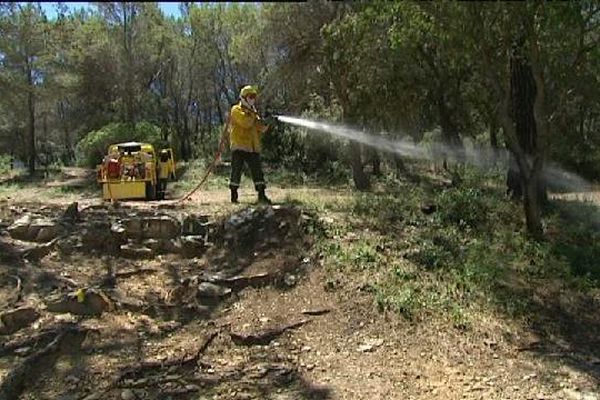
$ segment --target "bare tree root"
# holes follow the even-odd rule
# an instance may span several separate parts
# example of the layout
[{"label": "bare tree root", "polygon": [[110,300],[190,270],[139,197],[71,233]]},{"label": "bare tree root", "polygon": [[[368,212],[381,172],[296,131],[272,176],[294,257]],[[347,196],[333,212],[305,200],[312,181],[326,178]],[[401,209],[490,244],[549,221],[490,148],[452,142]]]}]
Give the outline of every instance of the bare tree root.
[{"label": "bare tree root", "polygon": [[49,364],[54,364],[64,343],[68,343],[69,348],[80,347],[88,331],[75,326],[69,326],[60,330],[53,340],[43,348],[29,356],[19,365],[9,373],[0,385],[0,400],[11,400],[18,399],[27,383],[36,379],[38,375],[48,368],[43,368]]},{"label": "bare tree root", "polygon": [[209,333],[198,349],[193,355],[189,355],[164,361],[148,361],[142,362],[138,365],[125,368],[116,381],[116,385],[127,379],[134,379],[152,370],[169,368],[175,366],[181,367],[197,363],[200,357],[208,347],[215,337],[219,334],[218,329]]},{"label": "bare tree root", "polygon": [[269,329],[265,331],[253,334],[241,334],[230,332],[229,334],[233,342],[238,345],[244,345],[248,346],[255,345],[265,345],[269,343],[274,339],[286,331],[292,329],[299,327],[305,324],[311,320],[303,320],[298,322],[283,326],[275,328]]}]

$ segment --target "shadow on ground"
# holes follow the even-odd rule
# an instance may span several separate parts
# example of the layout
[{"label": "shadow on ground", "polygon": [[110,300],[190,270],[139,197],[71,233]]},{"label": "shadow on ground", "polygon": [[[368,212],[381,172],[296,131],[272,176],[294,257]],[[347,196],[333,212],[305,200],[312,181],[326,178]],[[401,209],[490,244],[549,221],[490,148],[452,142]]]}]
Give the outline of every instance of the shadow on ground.
[{"label": "shadow on ground", "polygon": [[600,384],[600,315],[597,311],[600,307],[599,289],[600,285],[600,210],[595,204],[570,201],[552,201],[549,211],[555,213],[557,229],[547,233],[547,243],[551,257],[545,257],[550,262],[537,267],[542,270],[527,275],[527,269],[518,279],[506,280],[495,286],[494,296],[502,302],[509,303],[520,303],[518,316],[525,317],[531,330],[539,339],[523,346],[523,350],[532,352],[542,357],[562,362],[591,376]]}]

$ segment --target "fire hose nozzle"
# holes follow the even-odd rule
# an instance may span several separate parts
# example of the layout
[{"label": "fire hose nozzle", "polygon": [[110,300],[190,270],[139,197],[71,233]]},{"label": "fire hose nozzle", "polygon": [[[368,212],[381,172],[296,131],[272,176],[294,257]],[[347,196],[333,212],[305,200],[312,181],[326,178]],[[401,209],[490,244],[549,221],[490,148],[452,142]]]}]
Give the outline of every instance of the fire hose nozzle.
[{"label": "fire hose nozzle", "polygon": [[269,108],[268,107],[265,111],[263,120],[264,118],[265,123],[270,124],[268,125],[273,125],[279,122],[279,115]]}]

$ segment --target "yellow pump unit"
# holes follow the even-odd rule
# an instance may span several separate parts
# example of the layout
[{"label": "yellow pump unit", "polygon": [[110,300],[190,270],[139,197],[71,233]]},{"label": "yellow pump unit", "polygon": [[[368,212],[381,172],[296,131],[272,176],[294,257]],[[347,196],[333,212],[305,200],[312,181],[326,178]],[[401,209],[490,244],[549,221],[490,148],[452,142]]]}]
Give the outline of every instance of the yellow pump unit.
[{"label": "yellow pump unit", "polygon": [[152,143],[127,142],[110,145],[107,154],[104,158],[103,163],[97,166],[97,180],[102,186],[104,200],[138,199],[155,200],[162,200],[165,196],[167,182],[175,179],[175,162],[171,148],[163,149],[157,154]]}]

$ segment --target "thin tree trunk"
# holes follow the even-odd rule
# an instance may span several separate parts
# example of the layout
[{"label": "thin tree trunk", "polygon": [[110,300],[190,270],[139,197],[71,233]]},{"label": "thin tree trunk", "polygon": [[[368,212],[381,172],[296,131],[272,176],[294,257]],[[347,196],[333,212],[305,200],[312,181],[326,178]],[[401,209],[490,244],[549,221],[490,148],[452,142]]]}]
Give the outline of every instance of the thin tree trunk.
[{"label": "thin tree trunk", "polygon": [[491,152],[490,158],[491,166],[495,167],[497,162],[498,152],[499,147],[498,144],[498,132],[499,128],[495,117],[490,118],[490,124],[489,128],[490,132],[490,154]]},{"label": "thin tree trunk", "polygon": [[[512,112],[514,123],[514,133],[518,142],[511,144],[514,148],[516,144],[520,150],[518,153],[514,152],[515,160],[519,168],[517,172],[519,176],[520,187],[512,193],[514,198],[523,196],[523,202],[528,233],[536,238],[542,238],[541,206],[544,200],[545,189],[542,180],[543,159],[538,148],[537,129],[534,112],[537,94],[537,89],[530,65],[524,60],[514,55],[511,61],[511,96]],[[515,172],[509,170],[509,178],[507,182],[512,181],[515,186]]]},{"label": "thin tree trunk", "polygon": [[491,121],[490,126],[490,144],[491,148],[495,150],[498,149],[498,141],[497,137],[498,131],[498,127],[495,121]]},{"label": "thin tree trunk", "polygon": [[363,191],[369,190],[370,186],[370,182],[367,174],[364,172],[361,154],[361,147],[359,143],[351,141],[349,145],[349,150],[352,173],[353,179],[355,186],[358,190]]},{"label": "thin tree trunk", "polygon": [[29,174],[33,175],[35,172],[36,149],[35,136],[35,104],[34,93],[33,72],[29,63],[29,59],[27,56],[26,66],[28,89],[28,94],[27,98],[29,118],[28,131],[28,138],[29,160],[28,159]]},{"label": "thin tree trunk", "polygon": [[[540,189],[538,184],[543,165],[543,159],[540,155],[539,150],[531,157],[521,144],[522,140],[517,133],[516,124],[519,123],[514,112],[515,94],[512,89],[518,81],[514,64],[516,60],[516,52],[509,58],[511,74],[510,82],[504,82],[494,72],[493,64],[494,56],[492,48],[484,46],[481,54],[490,83],[501,100],[501,107],[498,113],[499,120],[506,138],[506,143],[519,169],[520,176],[523,183],[525,195],[524,207],[527,231],[535,237],[540,237],[542,232],[541,211],[538,194]],[[482,33],[486,30],[481,19],[474,19],[478,33]],[[518,50],[523,49],[523,42],[514,47]],[[539,134],[546,134],[547,130],[543,129]],[[530,41],[535,42],[531,36]]]},{"label": "thin tree trunk", "polygon": [[373,151],[371,160],[373,169],[373,175],[377,176],[381,176],[382,172],[381,171],[381,157],[380,159],[379,154],[377,151]]},{"label": "thin tree trunk", "polygon": [[[368,176],[364,171],[364,166],[362,161],[361,146],[358,142],[350,141],[349,146],[349,156],[353,179],[356,188],[360,191],[365,191],[370,189],[370,181]],[[350,102],[348,96],[349,90],[345,75],[341,75],[339,80],[337,82],[337,96],[340,101],[342,109],[342,121],[345,123],[350,123],[355,122],[351,119],[356,115],[351,109]]]},{"label": "thin tree trunk", "polygon": [[506,180],[507,188],[507,194],[514,200],[518,200],[522,198],[524,191],[518,164],[515,155],[511,153],[509,156],[509,164],[507,172],[507,182]]},{"label": "thin tree trunk", "polygon": [[536,168],[534,167],[531,172],[531,176],[525,180],[524,206],[526,215],[526,220],[527,232],[533,237],[540,240],[543,236],[543,233],[541,217],[542,212],[541,207],[542,203],[540,201],[540,184],[542,184],[541,173],[541,168]]},{"label": "thin tree trunk", "polygon": [[452,112],[446,103],[445,96],[441,95],[438,101],[438,109],[440,120],[440,125],[442,134],[443,144],[446,147],[442,150],[443,158],[443,167],[446,171],[448,168],[447,162],[449,156],[456,159],[458,161],[462,161],[463,146],[456,125],[452,119]]},{"label": "thin tree trunk", "polygon": [[224,124],[224,117],[223,112],[221,108],[220,98],[219,94],[219,90],[217,87],[216,81],[213,81],[213,85],[215,98],[215,104],[218,114],[220,126]]},{"label": "thin tree trunk", "polygon": [[58,108],[59,116],[61,120],[63,129],[63,138],[65,146],[65,150],[63,154],[62,160],[65,165],[69,165],[73,159],[73,153],[71,141],[70,133],[67,120],[66,111],[64,101],[58,101]]},{"label": "thin tree trunk", "polygon": [[405,175],[407,171],[406,166],[402,157],[397,154],[394,154],[393,157],[396,174],[396,177],[399,178],[404,175]]}]

